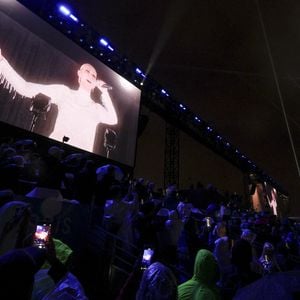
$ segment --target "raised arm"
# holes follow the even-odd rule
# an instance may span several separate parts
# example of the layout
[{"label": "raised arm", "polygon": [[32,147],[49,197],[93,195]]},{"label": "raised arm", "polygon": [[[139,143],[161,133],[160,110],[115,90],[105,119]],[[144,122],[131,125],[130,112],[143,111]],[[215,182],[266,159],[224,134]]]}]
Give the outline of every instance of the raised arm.
[{"label": "raised arm", "polygon": [[51,90],[54,88],[49,88],[50,86],[34,83],[28,82],[21,77],[14,69],[5,58],[2,53],[0,48],[0,83],[5,85],[3,86],[8,89],[12,92],[16,92],[22,96],[31,98],[35,96],[40,93],[44,94],[52,98]]},{"label": "raised arm", "polygon": [[97,82],[97,86],[100,90],[102,93],[101,97],[103,105],[98,104],[98,111],[101,123],[104,123],[110,125],[114,125],[118,123],[118,120],[117,115],[110,96],[108,90],[108,89],[102,81],[98,80]]}]

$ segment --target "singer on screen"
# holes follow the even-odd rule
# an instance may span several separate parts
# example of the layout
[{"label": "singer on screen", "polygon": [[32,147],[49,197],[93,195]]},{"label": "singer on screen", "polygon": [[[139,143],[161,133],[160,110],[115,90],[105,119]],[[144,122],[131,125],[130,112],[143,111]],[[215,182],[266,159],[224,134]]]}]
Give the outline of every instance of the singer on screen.
[{"label": "singer on screen", "polygon": [[[43,94],[50,98],[50,103],[56,104],[58,108],[58,113],[53,130],[49,137],[62,142],[64,136],[68,137],[70,145],[92,152],[94,143],[97,125],[101,123],[110,125],[114,125],[118,123],[118,118],[108,90],[111,89],[106,83],[97,78],[97,70],[91,65],[86,63],[81,66],[77,72],[79,85],[77,91],[61,84],[41,84],[28,82],[19,75],[8,62],[2,54],[0,48],[0,83],[4,85],[11,93],[17,93],[25,97],[32,98],[39,94]],[[99,89],[101,96],[101,101],[96,102],[91,98],[91,94],[95,89]]]}]

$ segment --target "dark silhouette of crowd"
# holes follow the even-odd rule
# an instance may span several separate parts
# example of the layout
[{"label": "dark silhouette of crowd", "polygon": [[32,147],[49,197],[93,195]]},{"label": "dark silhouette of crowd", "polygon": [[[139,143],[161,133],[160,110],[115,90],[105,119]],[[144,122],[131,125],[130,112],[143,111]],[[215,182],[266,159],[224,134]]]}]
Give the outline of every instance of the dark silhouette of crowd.
[{"label": "dark silhouette of crowd", "polygon": [[[52,146],[42,151],[32,139],[2,142],[0,149],[0,299],[190,299],[297,299],[300,295],[300,221],[274,216],[268,209],[256,213],[240,194],[221,191],[211,184],[205,186],[200,182],[180,191],[174,183],[165,188],[157,188],[154,183],[143,178],[133,178],[118,166],[113,164],[102,165],[85,153],[70,153],[58,146]],[[74,210],[84,217],[77,219],[70,217],[70,222],[77,222],[85,233],[68,232],[74,244],[70,242],[61,226],[65,220],[53,219],[51,239],[42,250],[32,244],[36,224],[47,221],[34,213],[36,205],[41,205],[41,210],[50,211],[53,215]],[[153,249],[153,256],[143,255],[145,249]]]}]

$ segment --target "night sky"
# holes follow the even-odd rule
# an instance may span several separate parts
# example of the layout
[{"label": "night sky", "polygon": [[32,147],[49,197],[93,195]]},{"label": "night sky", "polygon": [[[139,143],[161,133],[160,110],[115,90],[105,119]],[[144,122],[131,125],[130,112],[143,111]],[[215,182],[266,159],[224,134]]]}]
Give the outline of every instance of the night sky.
[{"label": "night sky", "polygon": [[[91,25],[102,35],[108,38],[118,51],[124,54],[146,71],[178,100],[182,101],[193,111],[209,123],[289,192],[292,210],[291,215],[300,214],[299,191],[299,174],[294,154],[299,155],[300,145],[300,54],[300,1],[260,0],[258,9],[257,0],[228,0],[224,1],[194,0],[181,1],[175,0],[154,0],[150,1],[122,0],[99,1],[95,0],[75,0],[67,1],[81,19]],[[212,183],[222,190],[236,191],[243,194],[243,173],[182,132],[180,138],[180,188],[184,188],[200,180],[204,184]],[[148,109],[143,108],[142,112],[150,118],[145,130],[138,141],[135,175],[154,180],[158,187],[163,185],[164,151],[164,121]],[[272,56],[281,94],[281,101],[275,82],[270,57]],[[295,152],[293,152],[283,112],[284,105]],[[262,22],[265,28],[266,36],[264,36]],[[266,43],[266,37],[269,44],[269,50]]]}]

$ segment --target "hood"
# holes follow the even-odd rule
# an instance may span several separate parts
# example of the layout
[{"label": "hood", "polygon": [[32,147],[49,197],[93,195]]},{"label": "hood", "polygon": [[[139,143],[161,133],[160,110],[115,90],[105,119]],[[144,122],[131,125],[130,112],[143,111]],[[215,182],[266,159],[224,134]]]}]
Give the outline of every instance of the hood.
[{"label": "hood", "polygon": [[218,280],[219,272],[218,266],[216,260],[211,252],[205,249],[200,249],[202,250],[199,250],[196,256],[194,266],[194,272],[193,279],[209,285],[212,284],[216,284],[214,283]]},{"label": "hood", "polygon": [[146,269],[143,275],[140,285],[139,289],[136,296],[136,300],[154,300],[159,299],[164,300],[173,300],[177,299],[177,282],[175,276],[169,268],[158,262],[155,262]]}]

